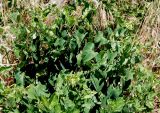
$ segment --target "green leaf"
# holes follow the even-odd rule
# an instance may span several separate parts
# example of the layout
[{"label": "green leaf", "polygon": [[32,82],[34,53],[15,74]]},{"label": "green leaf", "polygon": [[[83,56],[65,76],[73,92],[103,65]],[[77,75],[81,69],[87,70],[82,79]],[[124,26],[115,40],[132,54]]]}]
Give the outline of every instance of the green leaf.
[{"label": "green leaf", "polygon": [[[64,99],[65,109],[68,109],[69,111],[72,111],[72,109],[74,109],[75,108],[75,103],[71,100],[68,97]],[[70,110],[69,109],[70,109]]]},{"label": "green leaf", "polygon": [[90,42],[88,42],[83,49],[84,52],[91,51],[94,49],[94,43]]},{"label": "green leaf", "polygon": [[147,100],[149,101],[146,101],[146,105],[148,108],[153,109],[154,107],[154,101],[153,100],[151,101]]},{"label": "green leaf", "polygon": [[125,100],[122,98],[118,98],[115,100],[110,100],[110,98],[107,102],[108,104],[106,110],[110,113],[116,113],[114,112],[118,113],[116,112],[122,112],[122,110],[125,104]]},{"label": "green leaf", "polygon": [[115,99],[119,97],[122,92],[122,90],[118,88],[114,87],[111,85],[108,89],[107,93],[107,97],[110,98],[114,98]]},{"label": "green leaf", "polygon": [[89,61],[95,57],[97,57],[95,56],[99,53],[92,51],[87,51],[89,52],[85,52],[85,55],[83,52],[83,59],[82,57],[83,61],[84,64]]},{"label": "green leaf", "polygon": [[32,37],[34,39],[38,38],[37,37],[36,33],[34,33]]},{"label": "green leaf", "polygon": [[63,75],[59,75],[57,79],[56,86],[56,93],[58,96],[63,94],[63,91],[61,90],[63,86],[64,80],[65,79],[61,77],[63,77]]},{"label": "green leaf", "polygon": [[93,101],[94,100],[89,99],[87,100],[85,100],[84,104],[82,106],[84,109],[84,113],[89,113],[90,109],[95,105]]},{"label": "green leaf", "polygon": [[23,50],[23,52],[26,57],[27,59],[28,57],[29,56],[27,51],[25,50]]},{"label": "green leaf", "polygon": [[133,79],[133,75],[136,73],[134,71],[130,69],[126,69],[125,72],[126,76],[125,74],[126,80],[127,81],[128,80],[132,80]]},{"label": "green leaf", "polygon": [[7,66],[3,67],[0,67],[0,72],[10,71],[12,68],[13,67]]},{"label": "green leaf", "polygon": [[19,12],[12,12],[10,16],[10,18],[12,21],[13,22],[19,22],[20,17],[19,19],[20,16]]},{"label": "green leaf", "polygon": [[135,99],[134,101],[134,105],[135,109],[139,112],[141,112],[145,109],[142,103],[142,106],[141,103],[139,99]]},{"label": "green leaf", "polygon": [[77,58],[77,62],[78,66],[80,66],[82,59],[82,51],[75,57]]},{"label": "green leaf", "polygon": [[36,95],[35,86],[34,85],[30,85],[30,88],[28,90],[28,98],[32,99],[36,99]]},{"label": "green leaf", "polygon": [[89,94],[85,95],[84,94],[84,99],[88,99],[93,98],[94,95],[98,93],[95,91],[90,91]]},{"label": "green leaf", "polygon": [[92,75],[92,79],[91,79],[94,86],[97,92],[100,92],[102,89],[104,85],[104,83],[101,83],[100,85],[100,80],[95,77]]},{"label": "green leaf", "polygon": [[73,16],[68,16],[67,21],[69,25],[69,26],[73,26],[75,22],[75,20]]},{"label": "green leaf", "polygon": [[107,54],[108,58],[111,63],[114,61],[118,54],[117,52],[112,52],[108,51]]},{"label": "green leaf", "polygon": [[107,39],[104,37],[103,32],[99,31],[97,35],[96,35],[94,40],[96,44],[97,43],[100,43],[99,46],[103,45],[107,43]]},{"label": "green leaf", "polygon": [[17,59],[18,58],[20,57],[20,51],[18,49],[14,49],[14,53]]},{"label": "green leaf", "polygon": [[47,86],[40,84],[42,83],[38,83],[36,86],[32,84],[32,85],[29,86],[28,93],[28,98],[33,99],[37,99],[44,96],[45,97],[49,97],[49,94],[45,92],[47,92],[46,87]]},{"label": "green leaf", "polygon": [[15,75],[16,83],[17,85],[24,86],[24,73],[20,73],[20,71],[18,71]]},{"label": "green leaf", "polygon": [[119,33],[118,28],[115,32],[115,36],[118,37],[119,37]]},{"label": "green leaf", "polygon": [[0,34],[3,34],[4,30],[1,26],[0,29]]},{"label": "green leaf", "polygon": [[56,42],[53,44],[56,46],[64,46],[65,40],[60,38],[57,38]]},{"label": "green leaf", "polygon": [[151,93],[147,95],[146,102],[146,106],[151,109],[155,108],[154,107],[154,103],[155,101],[154,102],[156,94],[152,92],[149,92]]},{"label": "green leaf", "polygon": [[53,94],[50,99],[50,103],[48,107],[49,107],[50,111],[54,112],[55,111],[59,113],[63,112],[61,111],[61,107],[59,102],[58,97],[56,94]]},{"label": "green leaf", "polygon": [[124,28],[123,27],[120,33],[120,36],[123,37],[125,36],[125,32],[128,30]]},{"label": "green leaf", "polygon": [[68,34],[66,30],[62,31],[62,35],[61,33],[62,37],[64,37],[68,36]]},{"label": "green leaf", "polygon": [[80,110],[78,109],[76,109],[72,112],[75,113],[80,113]]},{"label": "green leaf", "polygon": [[96,57],[94,58],[96,58],[96,62],[101,65],[106,65],[108,57],[107,56],[107,52],[105,51],[100,51]]},{"label": "green leaf", "polygon": [[77,45],[78,43],[78,48],[82,47],[81,46],[81,44],[87,33],[83,34],[78,31],[77,30],[75,34]]},{"label": "green leaf", "polygon": [[97,57],[95,56],[99,53],[93,51],[94,47],[94,44],[90,42],[88,42],[83,49],[82,54],[82,59],[84,64],[89,61],[95,57]]},{"label": "green leaf", "polygon": [[20,113],[20,112],[17,108],[16,110],[15,108],[14,113]]},{"label": "green leaf", "polygon": [[30,46],[30,50],[33,52],[37,51],[36,50],[35,44],[34,46],[33,44]]}]

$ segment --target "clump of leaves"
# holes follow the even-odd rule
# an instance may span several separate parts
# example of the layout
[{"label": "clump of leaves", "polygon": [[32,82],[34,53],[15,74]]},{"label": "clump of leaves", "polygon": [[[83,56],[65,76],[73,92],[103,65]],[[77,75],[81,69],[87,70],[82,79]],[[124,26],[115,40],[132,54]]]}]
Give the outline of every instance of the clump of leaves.
[{"label": "clump of leaves", "polygon": [[[16,35],[16,39],[14,43],[14,50],[15,54],[19,60],[19,63],[15,72],[16,86],[6,93],[7,90],[3,91],[2,96],[3,98],[1,102],[4,106],[3,110],[18,112],[65,112],[69,113],[72,112],[78,113],[83,112],[87,113],[92,112],[110,113],[115,112],[137,112],[150,111],[153,107],[151,103],[147,103],[142,99],[143,95],[137,93],[138,89],[141,85],[136,84],[133,91],[129,89],[133,88],[132,82],[134,82],[136,77],[140,78],[145,75],[134,66],[140,62],[141,58],[139,54],[138,47],[139,47],[135,40],[135,30],[138,26],[136,22],[127,23],[127,18],[119,16],[126,10],[125,14],[131,14],[127,11],[134,11],[134,6],[129,10],[127,6],[122,8],[120,11],[116,6],[119,2],[114,1],[110,2],[102,1],[105,11],[111,11],[115,20],[114,24],[110,24],[104,29],[95,29],[93,18],[97,13],[94,4],[81,0],[77,0],[77,2],[73,2],[59,10],[54,6],[50,6],[45,8],[37,7],[31,10],[22,10],[12,13],[11,20],[9,21],[13,22],[12,31]],[[146,95],[149,100],[152,100],[153,95],[149,96],[150,92],[154,94],[153,88],[151,87],[144,86],[143,91],[146,90]],[[6,105],[7,101],[12,99],[4,99],[13,90],[16,92],[10,97],[13,97],[12,101],[14,105]],[[54,18],[50,24],[45,24],[46,20],[49,15],[53,15]],[[75,16],[75,11],[79,5],[82,9],[79,16]],[[22,90],[18,99],[16,93],[21,90]],[[130,3],[125,2],[125,5],[132,6]],[[144,14],[138,11],[136,9],[135,14],[139,13]],[[137,96],[131,97],[132,93]],[[27,21],[26,20],[25,16],[29,17]],[[137,21],[141,20],[137,16]],[[139,103],[140,99],[144,102]],[[137,105],[133,103],[137,101]],[[19,90],[15,89],[20,88]],[[152,86],[152,82],[150,82]]]}]

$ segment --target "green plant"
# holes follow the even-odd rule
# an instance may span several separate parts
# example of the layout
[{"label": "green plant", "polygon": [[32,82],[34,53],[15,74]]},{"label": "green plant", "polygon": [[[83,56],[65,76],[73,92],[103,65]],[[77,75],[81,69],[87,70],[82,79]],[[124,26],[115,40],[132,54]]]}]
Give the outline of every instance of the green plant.
[{"label": "green plant", "polygon": [[[83,112],[87,113],[92,112],[108,113],[121,112],[144,112],[151,111],[153,108],[154,89],[151,87],[155,84],[149,80],[151,74],[146,79],[147,83],[150,82],[150,85],[145,84],[144,86],[138,83],[143,80],[146,73],[142,71],[140,67],[135,67],[141,60],[139,49],[135,33],[138,26],[137,21],[141,20],[144,14],[145,8],[142,6],[136,10],[137,6],[127,2],[105,1],[102,0],[101,4],[103,9],[107,12],[112,12],[113,20],[106,20],[110,23],[103,30],[94,24],[94,16],[96,16],[98,12],[93,3],[87,2],[84,0],[77,0],[77,3],[71,3],[60,10],[55,7],[56,6],[51,5],[45,8],[37,7],[30,10],[18,10],[11,12],[10,20],[11,22],[12,32],[16,35],[16,39],[14,43],[14,50],[16,57],[20,60],[14,75],[15,75],[16,84],[12,88],[2,90],[2,98],[1,102],[3,106],[3,111],[6,112],[12,111],[13,112],[51,112],[59,113],[63,112],[70,113],[78,113]],[[125,15],[132,15],[137,19],[134,21],[129,21]],[[77,7],[81,8],[80,14],[76,15]],[[2,89],[6,86],[1,83]],[[146,96],[146,102],[142,99]],[[136,81],[136,85],[131,83]],[[142,94],[143,90],[147,93]],[[48,26],[48,21],[52,21],[50,23]],[[119,4],[120,8],[115,5]],[[144,102],[139,102],[141,99]],[[140,11],[142,7],[142,12]]]}]

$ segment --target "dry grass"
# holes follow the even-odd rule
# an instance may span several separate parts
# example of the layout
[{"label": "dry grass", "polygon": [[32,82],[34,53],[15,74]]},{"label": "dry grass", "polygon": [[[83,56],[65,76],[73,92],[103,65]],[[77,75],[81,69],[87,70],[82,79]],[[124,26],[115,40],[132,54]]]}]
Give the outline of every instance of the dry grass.
[{"label": "dry grass", "polygon": [[143,21],[139,30],[138,36],[140,37],[140,41],[143,46],[143,52],[145,59],[143,62],[143,64],[147,67],[152,68],[153,71],[158,71],[160,68],[160,44],[159,46],[160,38],[160,1],[158,0],[156,0],[149,6],[148,11]]}]

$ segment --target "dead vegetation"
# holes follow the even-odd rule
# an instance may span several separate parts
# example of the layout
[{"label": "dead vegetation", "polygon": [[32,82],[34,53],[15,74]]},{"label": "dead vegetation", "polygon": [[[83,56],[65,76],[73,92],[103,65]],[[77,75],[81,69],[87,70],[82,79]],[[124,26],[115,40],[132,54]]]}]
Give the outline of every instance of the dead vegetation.
[{"label": "dead vegetation", "polygon": [[159,46],[160,40],[160,2],[159,0],[155,0],[152,4],[150,4],[148,11],[143,21],[139,30],[138,37],[139,35],[140,41],[140,42],[143,46],[143,51],[145,59],[143,62],[144,65],[150,68],[152,68],[153,71],[158,71],[160,68],[160,44]]}]

